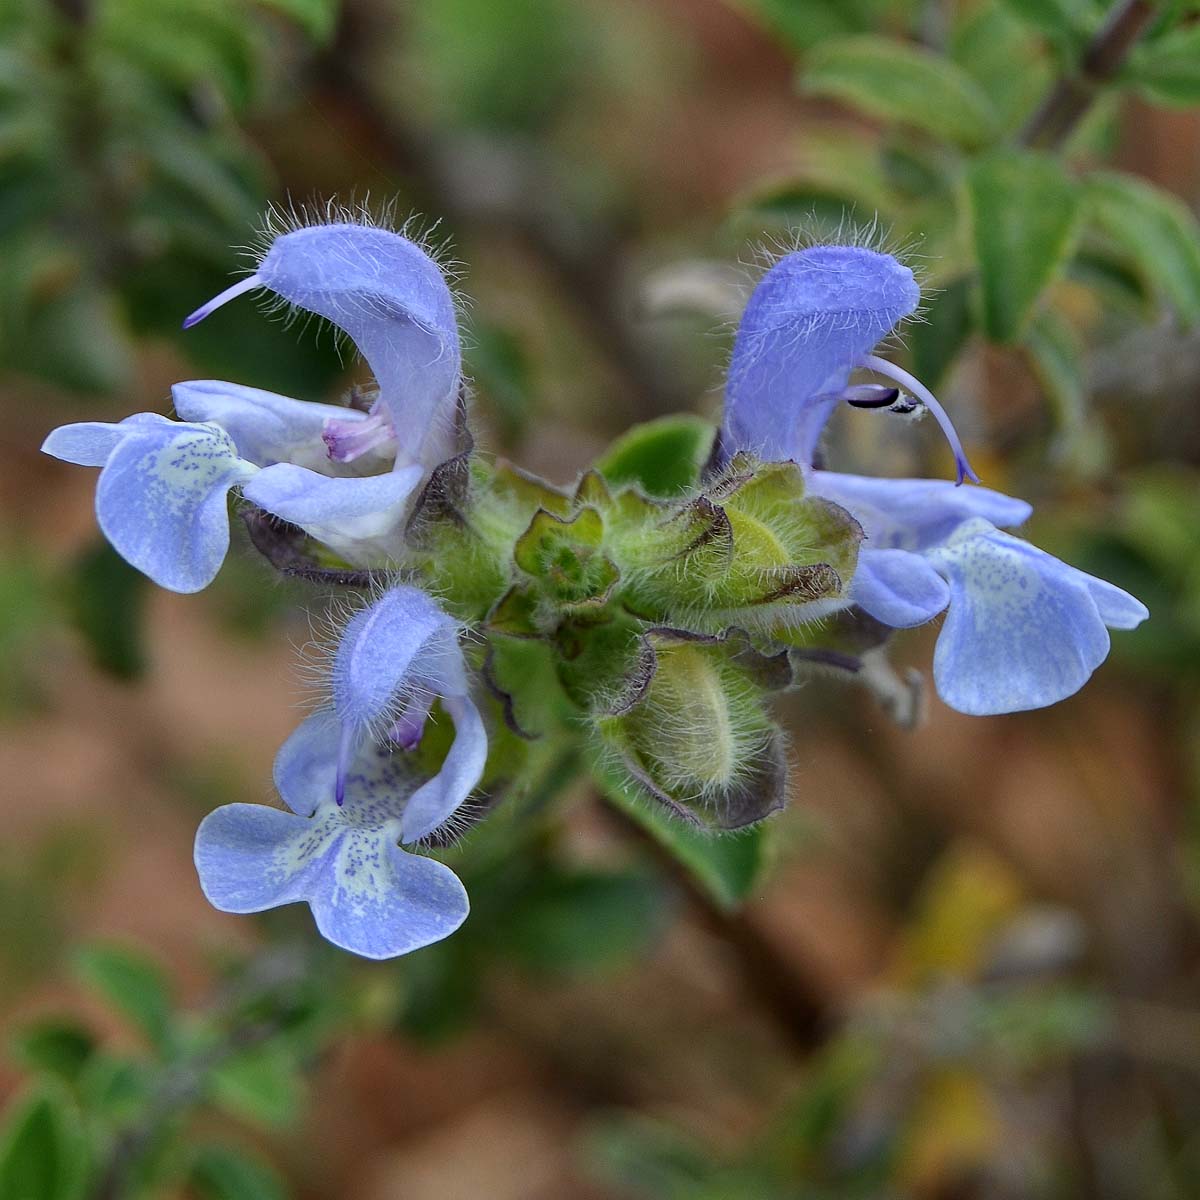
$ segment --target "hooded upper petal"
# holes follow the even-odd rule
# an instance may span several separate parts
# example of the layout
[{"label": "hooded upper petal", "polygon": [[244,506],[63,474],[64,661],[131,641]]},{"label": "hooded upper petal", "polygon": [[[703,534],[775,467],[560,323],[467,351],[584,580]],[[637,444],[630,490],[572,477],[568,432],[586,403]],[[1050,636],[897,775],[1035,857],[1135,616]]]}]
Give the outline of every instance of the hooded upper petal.
[{"label": "hooded upper petal", "polygon": [[750,298],[738,329],[726,386],[722,441],[726,453],[747,449],[768,460],[810,463],[819,435],[856,365],[904,318],[916,310],[921,294],[911,271],[889,255],[854,246],[818,246],[786,255],[767,272]]},{"label": "hooded upper petal", "polygon": [[401,452],[430,468],[453,454],[454,420],[461,373],[461,355],[453,296],[437,263],[413,241],[389,230],[350,223],[337,223],[301,228],[276,238],[255,273],[259,283],[301,308],[323,316],[345,331],[368,361],[389,410]]},{"label": "hooded upper petal", "polygon": [[343,632],[334,660],[332,683],[333,709],[342,725],[339,759],[343,776],[351,754],[363,741],[400,722],[416,709],[427,711],[433,697],[442,697],[455,724],[456,738],[436,779],[423,789],[405,823],[405,841],[422,837],[446,819],[478,782],[486,754],[486,738],[478,712],[468,698],[469,686],[458,638],[458,624],[420,589],[398,584],[353,616]]},{"label": "hooded upper petal", "polygon": [[1077,570],[979,518],[964,523],[943,545],[928,551],[928,559],[950,585],[950,607],[935,650],[934,675],[939,693],[949,706],[972,715],[998,714],[1042,707],[1070,696],[1083,685],[1108,654],[1110,642],[1105,619],[1112,617],[1117,627],[1130,628],[1148,615],[1144,606],[1119,588]]}]

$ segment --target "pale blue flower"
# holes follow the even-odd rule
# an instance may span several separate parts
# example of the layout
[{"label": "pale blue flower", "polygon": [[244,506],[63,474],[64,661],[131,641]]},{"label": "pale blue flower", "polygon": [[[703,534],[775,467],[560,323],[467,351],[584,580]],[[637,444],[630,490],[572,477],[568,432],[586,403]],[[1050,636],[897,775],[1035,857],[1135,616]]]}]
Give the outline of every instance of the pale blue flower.
[{"label": "pale blue flower", "polygon": [[[197,836],[195,859],[205,894],[216,907],[233,912],[252,912],[303,899],[309,903],[323,936],[342,947],[375,959],[399,954],[449,935],[467,915],[467,900],[461,885],[447,867],[398,848],[421,841],[446,824],[480,780],[487,758],[487,735],[471,696],[456,623],[419,589],[400,584],[389,589],[349,620],[333,657],[330,703],[302,724],[280,751],[275,768],[276,786],[292,813],[254,805],[225,805],[203,821]],[[419,744],[435,700],[455,724],[455,738],[436,775],[419,777],[408,756]]]},{"label": "pale blue flower", "polygon": [[[421,485],[436,466],[454,455],[462,367],[453,297],[440,268],[418,245],[398,233],[362,224],[340,223],[300,228],[275,238],[252,276],[219,295],[187,319],[190,326],[236,295],[261,287],[282,301],[327,318],[351,337],[373,369],[379,390],[368,412],[301,401],[233,383],[194,380],[174,386],[173,397],[182,425],[145,413],[115,425],[85,423],[56,430],[42,448],[69,461],[104,467],[96,506],[101,524],[119,552],[165,587],[192,592],[212,581],[229,541],[223,495],[236,484],[254,504],[298,526],[354,562],[390,556],[399,550],[404,523]],[[173,444],[189,447],[186,460],[157,452]],[[196,525],[181,541],[162,514],[181,527]]]},{"label": "pale blue flower", "polygon": [[404,832],[405,816],[419,787],[402,752],[369,742],[358,748],[346,774],[344,804],[334,801],[341,727],[331,713],[324,711],[306,720],[282,747],[275,762],[275,783],[291,812],[260,805],[239,803],[222,806],[203,820],[196,836],[195,861],[204,893],[214,906],[226,912],[250,913],[301,901],[308,902],[321,935],[341,948],[372,959],[392,958],[445,938],[460,926],[470,911],[466,891],[452,870],[435,860],[402,849],[399,843],[417,840]]},{"label": "pale blue flower", "polygon": [[229,546],[229,529],[226,498],[229,489],[250,479],[258,469],[241,459],[230,436],[216,424],[176,423],[156,414],[140,413],[117,423],[87,422],[64,426],[50,433],[41,449],[65,461],[102,468],[96,491],[96,512],[99,525],[115,549],[129,562],[165,588],[179,592],[195,592],[206,586],[217,574]]},{"label": "pale blue flower", "polygon": [[335,789],[339,802],[350,762],[362,746],[386,737],[410,749],[417,744],[435,698],[455,724],[456,736],[439,774],[415,792],[405,812],[404,831],[409,840],[423,837],[442,824],[477,783],[486,761],[487,740],[480,713],[471,699],[467,674],[458,641],[459,627],[431,598],[415,587],[402,585],[392,587],[348,621],[333,660],[331,710],[340,723],[341,733]]},{"label": "pale blue flower", "polygon": [[817,246],[785,255],[767,271],[750,298],[738,328],[726,386],[721,448],[725,457],[746,449],[769,461],[792,460],[806,467],[811,466],[820,435],[835,407],[843,401],[866,408],[900,401],[898,388],[849,387],[850,374],[861,367],[883,375],[917,398],[937,418],[954,453],[958,483],[965,477],[977,481],[947,414],[933,395],[912,375],[872,354],[873,349],[918,308],[921,293],[911,271],[890,255],[855,246]]},{"label": "pale blue flower", "polygon": [[1144,605],[1119,588],[1076,569],[996,527],[1021,525],[1032,511],[1027,503],[984,488],[958,488],[946,481],[874,479],[815,470],[809,477],[810,490],[847,508],[863,526],[866,537],[848,598],[882,623],[900,628],[921,624],[947,609],[934,656],[934,678],[940,696],[951,707],[974,716],[1043,708],[1077,692],[1106,657],[1110,646],[1108,628],[1132,629],[1149,615]]}]

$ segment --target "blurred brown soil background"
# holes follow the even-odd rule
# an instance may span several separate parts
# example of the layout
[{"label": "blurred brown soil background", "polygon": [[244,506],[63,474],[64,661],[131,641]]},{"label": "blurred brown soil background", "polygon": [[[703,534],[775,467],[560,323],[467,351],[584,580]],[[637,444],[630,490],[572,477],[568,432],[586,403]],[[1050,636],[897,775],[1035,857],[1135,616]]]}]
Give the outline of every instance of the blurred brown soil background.
[{"label": "blurred brown soil background", "polygon": [[[831,679],[812,683],[781,706],[793,731],[793,806],[782,818],[781,852],[743,920],[834,1021],[947,970],[971,978],[1019,938],[1041,938],[1114,999],[1137,1069],[1093,1091],[1084,1136],[1101,1143],[1124,1105],[1137,1108],[1144,1062],[1200,1073],[1195,926],[1179,850],[1196,784],[1178,709],[1168,691],[1110,664],[1082,693],[1048,712],[979,721],[930,701],[928,721],[914,734],[894,729],[869,698]],[[663,1117],[722,1147],[751,1136],[803,1078],[806,1059],[745,980],[745,962],[724,932],[685,904],[649,959],[614,975],[554,985],[502,970],[488,981],[480,1027],[443,1047],[425,1048],[370,1029],[344,1039],[318,1068],[302,1125],[262,1144],[305,1200],[603,1200],[611,1195],[581,1171],[577,1139],[588,1118],[615,1107]],[[253,564],[201,597],[153,594],[147,612],[148,673],[131,685],[95,670],[75,636],[59,628],[28,650],[34,706],[0,725],[5,836],[0,846],[2,1013],[7,1023],[44,1011],[79,1011],[119,1040],[130,1035],[64,978],[64,949],[96,935],[134,941],[165,962],[186,1000],[204,1000],[218,951],[255,944],[255,922],[213,912],[201,897],[189,856],[197,819],[219,802],[269,799],[271,761],[302,700],[293,650],[309,636],[303,612],[281,604],[264,637],[236,631],[239,596],[279,590],[268,569]],[[617,107],[598,107],[577,135],[620,157],[640,206],[635,234],[623,235],[616,267],[633,273],[647,232],[715,225],[738,190],[792,162],[810,110],[791,93],[789,62],[729,7],[706,0],[655,0],[654,4],[610,3],[614,20],[660,29],[653,54],[682,59],[662,94],[645,80]],[[457,249],[478,305],[512,313],[547,351],[546,406],[513,456],[564,481],[625,424],[674,405],[712,407],[714,376],[675,381],[619,355],[631,335],[599,328],[589,302],[557,312],[559,280],[524,230],[476,220]],[[35,449],[50,427],[77,416],[111,420],[138,409],[166,410],[169,384],[194,372],[164,346],[145,347],[134,392],[85,406],[22,379],[0,383],[3,537],[52,571],[95,541],[92,474],[42,458]],[[356,94],[331,76],[308,105],[256,130],[288,190],[297,195],[383,188],[409,170]],[[923,1195],[939,1195],[946,1162],[990,1162],[1039,1137],[1031,1095],[960,1129],[951,1116],[971,1107],[952,1089],[925,1102],[946,1107],[908,1147],[901,1178]],[[1193,199],[1200,188],[1200,120],[1135,109],[1120,153],[1124,165]],[[584,787],[572,794],[572,847],[582,861],[604,861],[622,836]],[[973,441],[1012,416],[995,399],[1023,386],[1017,366],[995,359]],[[900,639],[902,661],[928,665],[933,639],[926,631]],[[558,322],[573,326],[570,363],[554,347]],[[3,1065],[0,1089],[11,1095],[21,1075]],[[385,94],[387,83],[366,60],[363,77]],[[689,30],[685,46],[660,35],[674,26]],[[380,15],[361,5],[364,38]]]}]

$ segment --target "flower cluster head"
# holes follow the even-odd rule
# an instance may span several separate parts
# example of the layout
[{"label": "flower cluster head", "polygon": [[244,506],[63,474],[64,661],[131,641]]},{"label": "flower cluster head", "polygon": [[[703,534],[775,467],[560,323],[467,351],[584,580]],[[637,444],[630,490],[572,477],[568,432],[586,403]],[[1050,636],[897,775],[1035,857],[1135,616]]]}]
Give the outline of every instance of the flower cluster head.
[{"label": "flower cluster head", "polygon": [[[812,661],[857,665],[835,628],[843,615],[878,632],[872,642],[945,613],[932,668],[941,698],[965,714],[1005,713],[1047,705],[1076,692],[1108,654],[1110,628],[1131,629],[1148,615],[1138,600],[1005,532],[1028,519],[1029,504],[979,486],[948,415],[922,383],[875,352],[921,301],[913,273],[893,256],[860,246],[817,246],[785,255],[762,276],[737,330],[720,430],[687,416],[634,428],[571,487],[560,488],[475,452],[467,427],[456,306],[444,272],[428,251],[402,233],[349,217],[290,228],[272,237],[251,274],[188,316],[186,327],[249,291],[331,322],[355,344],[375,377],[365,399],[342,406],[289,398],[238,383],[188,380],[172,389],[177,421],[152,413],[55,429],[42,448],[63,460],[99,468],[96,518],[115,549],[157,583],[176,592],[197,592],[214,579],[229,548],[229,494],[273,566],[321,582],[365,589],[330,653],[321,705],[278,750],[274,781],[285,808],[235,803],[218,808],[201,823],[194,854],[202,888],[215,907],[240,914],[305,901],[327,940],[368,958],[394,957],[447,936],[468,916],[465,888],[435,853],[495,802],[519,796],[570,745],[600,780],[692,824],[722,831],[758,822],[786,802],[791,787],[785,736],[772,719],[768,701]],[[882,479],[836,473],[817,464],[818,443],[832,412],[839,406],[934,414],[955,456],[955,480]],[[489,803],[463,804],[482,787]],[[887,382],[854,381],[857,370]]]}]

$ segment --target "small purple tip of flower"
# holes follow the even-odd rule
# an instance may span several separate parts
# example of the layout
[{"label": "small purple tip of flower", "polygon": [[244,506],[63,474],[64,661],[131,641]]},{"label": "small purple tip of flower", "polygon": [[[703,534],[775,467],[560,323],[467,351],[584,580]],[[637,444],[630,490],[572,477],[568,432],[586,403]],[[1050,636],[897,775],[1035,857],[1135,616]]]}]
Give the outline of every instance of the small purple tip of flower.
[{"label": "small purple tip of flower", "polygon": [[423,736],[425,721],[425,715],[406,715],[396,722],[390,732],[390,738],[400,746],[404,751],[411,752],[419,746]]},{"label": "small purple tip of flower", "polygon": [[182,324],[182,328],[186,330],[191,328],[203,320],[218,308],[241,295],[261,285],[258,275],[254,274],[229,287],[208,301],[186,317]]}]

